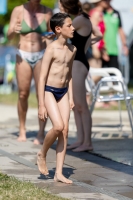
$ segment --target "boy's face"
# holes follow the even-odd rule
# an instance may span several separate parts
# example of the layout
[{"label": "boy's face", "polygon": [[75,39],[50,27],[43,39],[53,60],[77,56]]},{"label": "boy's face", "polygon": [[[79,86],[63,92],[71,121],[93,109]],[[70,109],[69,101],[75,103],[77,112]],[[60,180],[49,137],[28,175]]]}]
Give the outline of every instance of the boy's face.
[{"label": "boy's face", "polygon": [[64,37],[69,38],[73,38],[75,28],[74,30],[74,27],[72,26],[72,22],[71,18],[66,18],[62,27],[58,27],[58,28],[57,32],[62,34]]}]

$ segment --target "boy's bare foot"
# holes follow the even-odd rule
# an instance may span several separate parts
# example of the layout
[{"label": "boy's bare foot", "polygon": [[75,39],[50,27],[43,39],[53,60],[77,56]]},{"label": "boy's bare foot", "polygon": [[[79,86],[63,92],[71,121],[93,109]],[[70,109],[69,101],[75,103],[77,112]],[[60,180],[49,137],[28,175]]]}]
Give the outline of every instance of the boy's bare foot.
[{"label": "boy's bare foot", "polygon": [[55,180],[53,181],[60,182],[68,184],[72,184],[73,182],[69,179],[67,179],[67,178],[62,175],[64,174],[55,173],[54,179]]},{"label": "boy's bare foot", "polygon": [[42,145],[44,140],[44,137],[37,137],[34,141],[33,143],[36,145]]},{"label": "boy's bare foot", "polygon": [[17,141],[21,142],[25,142],[26,140],[26,130],[24,129],[25,130],[20,130],[19,137],[18,135]]},{"label": "boy's bare foot", "polygon": [[68,151],[70,149],[74,149],[82,145],[81,144],[80,142],[75,142],[77,143],[73,143],[72,145],[67,146]]},{"label": "boy's bare foot", "polygon": [[38,168],[40,172],[41,173],[45,175],[48,175],[49,174],[46,164],[46,158],[43,157],[41,152],[40,151],[37,155],[37,162]]},{"label": "boy's bare foot", "polygon": [[93,151],[93,147],[90,145],[82,145],[77,148],[73,149],[73,152],[80,152],[89,151]]}]

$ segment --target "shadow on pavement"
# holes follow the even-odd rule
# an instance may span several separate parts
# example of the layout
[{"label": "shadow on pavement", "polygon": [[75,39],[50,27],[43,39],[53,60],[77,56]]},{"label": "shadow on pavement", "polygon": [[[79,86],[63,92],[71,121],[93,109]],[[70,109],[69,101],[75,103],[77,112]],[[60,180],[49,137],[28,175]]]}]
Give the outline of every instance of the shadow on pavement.
[{"label": "shadow on pavement", "polygon": [[[67,150],[66,154],[71,156],[79,158],[85,161],[87,161],[97,164],[101,166],[115,170],[121,172],[128,174],[133,175],[133,166],[129,166],[129,165],[121,163],[112,159],[113,158],[105,157],[101,154],[96,153],[95,151],[89,152],[74,152],[71,150]],[[51,148],[53,149],[57,148],[56,147],[55,143]],[[122,151],[119,151],[119,155],[118,156],[121,154],[122,156]],[[100,140],[101,144],[102,146],[102,140]],[[132,139],[131,142],[133,144],[133,141]],[[133,154],[131,151],[130,153],[133,155]],[[133,156],[132,157],[132,162],[133,160]],[[103,141],[106,142],[106,140]],[[132,149],[133,147],[133,146],[132,144]]]},{"label": "shadow on pavement", "polygon": [[[53,170],[49,170],[49,175],[46,176],[42,174],[41,173],[39,178],[38,176],[38,179],[49,180],[54,178],[55,170],[55,168],[51,169]],[[69,178],[73,173],[74,175],[74,171],[75,169],[69,167],[67,168],[68,167],[63,167],[63,174],[67,177],[65,178]]]},{"label": "shadow on pavement", "polygon": [[[36,131],[26,131],[26,135],[27,139],[29,139],[34,140],[36,137],[38,132]],[[17,138],[19,133],[18,132],[13,132],[12,135],[16,136]]]},{"label": "shadow on pavement", "polygon": [[[133,139],[104,139],[100,140],[96,139],[93,139],[93,141],[94,151],[90,152],[74,152],[71,150],[67,150],[66,154],[75,157],[79,158],[83,160],[91,162],[114,170],[128,174],[133,175]],[[37,134],[37,131],[27,131],[27,138],[32,140],[33,141]],[[56,148],[56,143],[54,143],[51,148],[55,150]],[[13,135],[18,136],[18,132],[14,132]],[[50,173],[50,177],[52,175],[53,177],[52,170]],[[41,176],[40,179],[45,177]],[[67,176],[68,175],[64,172],[66,175]],[[74,172],[70,172],[70,174],[72,173]],[[67,170],[65,171],[68,171],[68,167]],[[69,169],[73,170],[72,168]],[[69,138],[70,140],[72,139],[70,138]]]}]

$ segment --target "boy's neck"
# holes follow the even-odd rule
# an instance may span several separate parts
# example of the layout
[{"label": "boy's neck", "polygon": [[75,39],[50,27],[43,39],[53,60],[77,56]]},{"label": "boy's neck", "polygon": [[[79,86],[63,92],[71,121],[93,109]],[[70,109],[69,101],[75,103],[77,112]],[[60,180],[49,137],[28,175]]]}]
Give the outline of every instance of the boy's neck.
[{"label": "boy's neck", "polygon": [[61,35],[59,36],[57,36],[58,43],[62,46],[65,46],[67,43],[67,39],[65,38]]}]

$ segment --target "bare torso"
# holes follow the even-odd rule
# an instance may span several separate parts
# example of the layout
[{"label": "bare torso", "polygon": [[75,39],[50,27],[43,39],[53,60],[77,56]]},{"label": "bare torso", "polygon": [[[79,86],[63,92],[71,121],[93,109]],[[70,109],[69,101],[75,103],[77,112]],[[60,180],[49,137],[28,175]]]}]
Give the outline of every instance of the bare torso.
[{"label": "bare torso", "polygon": [[53,52],[53,59],[49,69],[47,81],[46,79],[46,85],[53,86],[59,88],[67,87],[71,76],[72,64],[73,59],[76,49],[73,45],[67,44],[62,49],[55,41],[50,45]]},{"label": "bare torso", "polygon": [[[34,17],[30,10],[28,10],[28,4],[24,4],[26,5],[23,5],[16,7],[15,18],[16,16],[16,23],[22,26],[22,21],[24,20],[28,26],[30,28],[34,30],[35,29],[44,21],[45,21],[47,26],[48,26],[48,23],[51,16],[51,10],[48,8],[44,6],[40,5],[40,10],[36,12],[35,11]],[[21,34],[21,30],[20,33],[20,38],[18,46],[19,49],[29,52],[35,52],[40,51],[46,47],[45,41],[42,37],[41,34],[37,33],[38,32],[33,32],[25,34]]]}]

